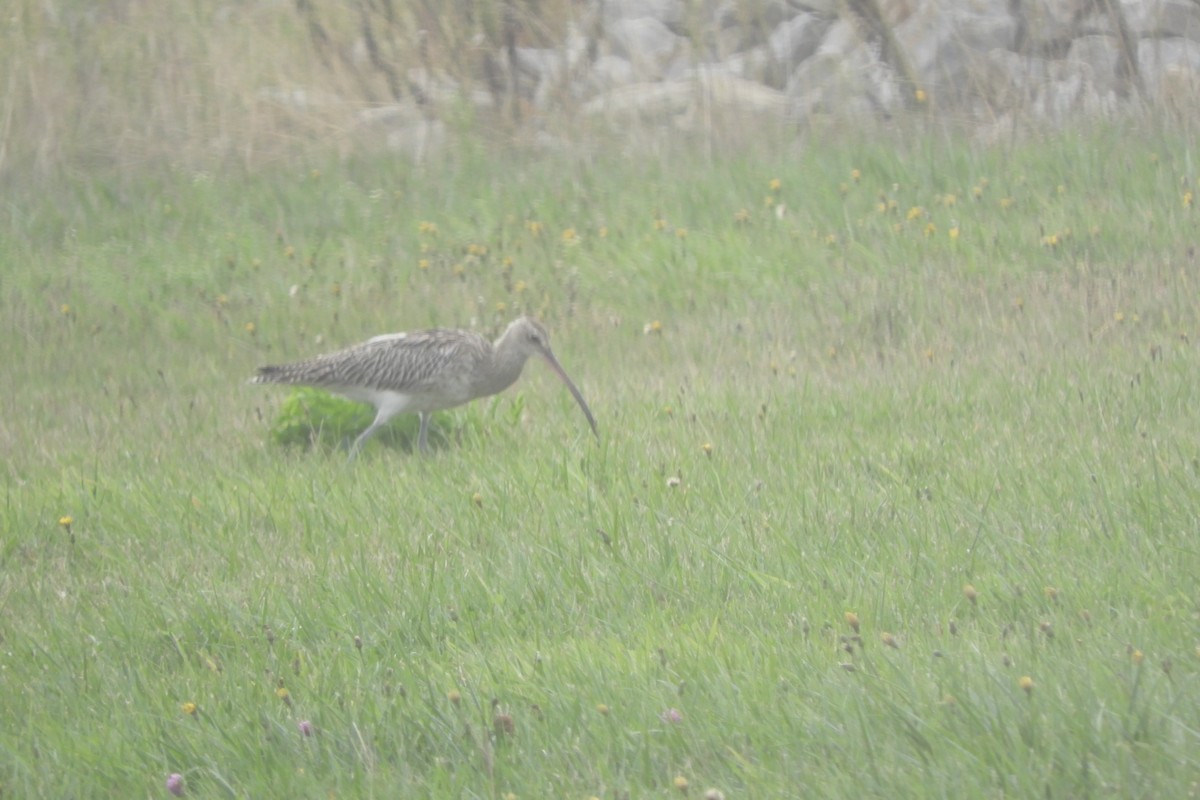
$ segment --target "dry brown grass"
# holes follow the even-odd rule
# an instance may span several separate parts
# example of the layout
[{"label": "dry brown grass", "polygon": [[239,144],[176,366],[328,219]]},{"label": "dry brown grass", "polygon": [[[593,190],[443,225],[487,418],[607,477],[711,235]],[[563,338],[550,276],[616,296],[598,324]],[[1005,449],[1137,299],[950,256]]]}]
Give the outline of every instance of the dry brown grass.
[{"label": "dry brown grass", "polygon": [[544,44],[556,40],[572,10],[569,0],[505,5],[491,0],[462,0],[448,14],[445,4],[424,0],[369,0],[358,5],[318,0],[297,0],[293,3],[185,4],[122,0],[104,3],[16,1],[0,30],[0,176],[36,178],[65,171],[125,170],[145,165],[203,166],[234,165],[253,168],[313,147],[339,147],[351,139],[358,111],[408,98],[420,104],[429,101],[409,71],[422,67],[460,81],[487,78],[487,57],[503,43]]}]

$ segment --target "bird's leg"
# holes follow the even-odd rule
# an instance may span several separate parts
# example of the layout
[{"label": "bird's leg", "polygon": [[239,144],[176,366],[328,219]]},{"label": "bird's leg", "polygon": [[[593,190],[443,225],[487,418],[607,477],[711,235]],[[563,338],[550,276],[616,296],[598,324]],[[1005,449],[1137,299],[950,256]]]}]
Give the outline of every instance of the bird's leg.
[{"label": "bird's leg", "polygon": [[420,423],[418,441],[419,450],[424,454],[428,452],[427,438],[429,422],[431,416],[431,412],[420,412],[419,417]]},{"label": "bird's leg", "polygon": [[355,440],[351,446],[350,451],[350,460],[353,460],[360,450],[365,442],[372,436],[387,422],[390,417],[379,412],[371,425],[366,428]]}]

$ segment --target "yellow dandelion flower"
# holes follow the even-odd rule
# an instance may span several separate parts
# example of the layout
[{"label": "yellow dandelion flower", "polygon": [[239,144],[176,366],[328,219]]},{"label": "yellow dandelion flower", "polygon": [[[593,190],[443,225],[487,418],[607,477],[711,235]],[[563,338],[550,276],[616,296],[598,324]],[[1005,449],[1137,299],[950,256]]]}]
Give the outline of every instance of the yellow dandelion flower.
[{"label": "yellow dandelion flower", "polygon": [[1114,312],[1114,322],[1120,323],[1125,320],[1125,316],[1124,312],[1118,310]]},{"label": "yellow dandelion flower", "polygon": [[647,335],[652,334],[660,334],[664,328],[660,320],[654,320],[644,325],[643,333]]},{"label": "yellow dandelion flower", "polygon": [[1054,248],[1058,246],[1060,242],[1060,237],[1056,234],[1048,234],[1043,236],[1041,242],[1044,247]]},{"label": "yellow dandelion flower", "polygon": [[770,195],[768,195],[763,197],[763,205],[766,207],[770,207],[776,204],[777,201],[775,197]]},{"label": "yellow dandelion flower", "polygon": [[936,233],[936,225],[932,222],[928,222],[923,231],[925,236],[929,237]]},{"label": "yellow dandelion flower", "polygon": [[894,635],[889,632],[883,632],[880,637],[882,642],[885,646],[897,649],[899,648],[899,644]]},{"label": "yellow dandelion flower", "polygon": [[960,230],[957,225],[948,229],[948,235],[951,240],[956,240],[959,236]]},{"label": "yellow dandelion flower", "polygon": [[1000,198],[998,202],[1001,209],[1005,210],[1009,209],[1013,206],[1015,202],[1013,198],[1009,197]]},{"label": "yellow dandelion flower", "polygon": [[461,693],[457,690],[450,690],[447,694],[447,698],[452,704],[458,706],[461,702]]},{"label": "yellow dandelion flower", "polygon": [[65,316],[70,314],[72,310],[71,305],[63,303],[60,307],[60,313]]},{"label": "yellow dandelion flower", "polygon": [[1134,649],[1130,655],[1132,660],[1135,665],[1141,665],[1144,659],[1144,653],[1139,649]]},{"label": "yellow dandelion flower", "polygon": [[596,706],[596,711],[603,716],[607,716],[612,712],[609,706],[603,703],[598,703]]},{"label": "yellow dandelion flower", "polygon": [[1026,675],[1019,678],[1018,683],[1019,688],[1029,694],[1031,693],[1034,687],[1034,680],[1029,676]]},{"label": "yellow dandelion flower", "polygon": [[747,224],[750,220],[750,213],[747,209],[743,208],[734,213],[734,219],[735,223],[740,224]]},{"label": "yellow dandelion flower", "polygon": [[196,715],[198,712],[198,707],[196,703],[192,702],[186,702],[181,705],[181,711],[186,714],[192,716]]},{"label": "yellow dandelion flower", "polygon": [[920,217],[924,214],[923,208],[919,206],[914,206],[910,208],[906,214],[906,218],[908,221],[912,221]]},{"label": "yellow dandelion flower", "polygon": [[971,584],[965,584],[962,590],[965,598],[974,605],[977,603],[978,595],[976,588]]},{"label": "yellow dandelion flower", "polygon": [[68,515],[64,515],[59,518],[58,523],[61,527],[68,528],[72,525],[74,521],[72,516]]},{"label": "yellow dandelion flower", "polygon": [[436,224],[428,221],[420,221],[418,224],[418,232],[423,235],[436,236],[438,232],[438,228]]},{"label": "yellow dandelion flower", "polygon": [[463,263],[460,262],[455,264],[452,269],[453,274],[460,277],[464,275],[465,271],[465,267]]},{"label": "yellow dandelion flower", "polygon": [[881,201],[877,203],[876,208],[877,212],[881,214],[888,212],[888,207],[887,202]]},{"label": "yellow dandelion flower", "polygon": [[924,89],[917,88],[914,93],[914,98],[917,103],[922,105],[926,103],[928,99],[928,96]]},{"label": "yellow dandelion flower", "polygon": [[857,168],[851,169],[851,179],[856,183],[860,182],[862,175],[861,171]]},{"label": "yellow dandelion flower", "polygon": [[660,218],[655,218],[654,223],[654,229],[657,231],[662,231],[666,229],[667,223],[664,219]]},{"label": "yellow dandelion flower", "polygon": [[513,290],[515,294],[520,294],[526,291],[527,287],[526,283],[522,280],[518,280],[514,285]]},{"label": "yellow dandelion flower", "polygon": [[569,227],[562,232],[561,237],[562,242],[569,245],[577,243],[578,237],[576,230],[572,227]]},{"label": "yellow dandelion flower", "polygon": [[956,194],[948,193],[943,196],[942,201],[943,205],[947,207],[951,207],[956,205],[957,199]]},{"label": "yellow dandelion flower", "polygon": [[685,239],[688,234],[688,229],[683,227],[679,227],[675,229],[675,234],[677,238],[681,239]]},{"label": "yellow dandelion flower", "polygon": [[689,787],[689,783],[686,777],[679,775],[674,778],[673,785],[676,790],[682,793],[686,793]]},{"label": "yellow dandelion flower", "polygon": [[824,240],[826,245],[830,245],[831,246],[837,244],[838,240],[835,234],[830,233],[826,235]]},{"label": "yellow dandelion flower", "polygon": [[526,227],[529,233],[538,238],[542,233],[544,229],[544,225],[540,222],[535,220],[526,220]]},{"label": "yellow dandelion flower", "polygon": [[702,450],[707,456],[711,456],[713,450],[713,446],[710,442],[705,442],[702,446]]},{"label": "yellow dandelion flower", "polygon": [[1186,191],[1182,196],[1182,203],[1185,208],[1192,208],[1194,196],[1192,191]]},{"label": "yellow dandelion flower", "polygon": [[977,200],[981,198],[983,194],[983,186],[977,185],[972,188],[972,197]]},{"label": "yellow dandelion flower", "polygon": [[482,507],[483,503],[483,497],[481,493],[477,492],[472,495],[472,502],[478,507]]},{"label": "yellow dandelion flower", "polygon": [[247,334],[254,335],[256,332],[256,326],[254,322],[250,321],[245,323],[244,328]]},{"label": "yellow dandelion flower", "polygon": [[499,313],[503,313],[507,311],[507,304],[503,301],[498,301],[496,304],[496,311]]},{"label": "yellow dandelion flower", "polygon": [[780,178],[772,178],[769,182],[768,187],[771,192],[778,192],[781,188],[782,184]]},{"label": "yellow dandelion flower", "polygon": [[860,623],[858,615],[852,611],[848,611],[844,613],[844,619],[847,625],[856,633],[858,633],[860,629]]},{"label": "yellow dandelion flower", "polygon": [[421,270],[428,270],[430,266],[430,263],[428,259],[423,258],[418,261],[418,268]]},{"label": "yellow dandelion flower", "polygon": [[289,259],[294,259],[295,255],[295,248],[291,245],[287,245],[284,249],[284,256]]}]

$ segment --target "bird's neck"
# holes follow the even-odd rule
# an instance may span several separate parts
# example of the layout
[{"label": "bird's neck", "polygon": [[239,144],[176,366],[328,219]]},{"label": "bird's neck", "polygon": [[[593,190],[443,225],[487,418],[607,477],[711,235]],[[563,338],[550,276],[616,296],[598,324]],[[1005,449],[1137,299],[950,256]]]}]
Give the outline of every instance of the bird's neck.
[{"label": "bird's neck", "polygon": [[492,363],[483,378],[482,385],[479,387],[484,395],[496,394],[506,389],[514,383],[520,376],[528,355],[519,352],[512,348],[505,348],[503,339],[494,346],[492,354]]}]

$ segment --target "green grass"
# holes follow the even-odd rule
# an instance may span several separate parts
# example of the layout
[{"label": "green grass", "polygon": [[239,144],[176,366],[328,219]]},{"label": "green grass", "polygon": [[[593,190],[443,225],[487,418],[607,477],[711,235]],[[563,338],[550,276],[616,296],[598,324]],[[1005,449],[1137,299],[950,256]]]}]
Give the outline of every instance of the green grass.
[{"label": "green grass", "polygon": [[[728,797],[1185,797],[1200,779],[1200,439],[1200,295],[1196,284],[1195,142],[1169,133],[1112,127],[987,150],[947,136],[873,143],[852,136],[710,158],[683,149],[648,164],[611,155],[534,157],[476,145],[418,169],[385,159],[311,162],[268,174],[87,175],[6,202],[0,218],[0,476],[0,797],[164,797],[166,775],[179,771],[194,797],[666,797],[718,788]],[[566,391],[536,363],[514,391],[437,417],[431,457],[411,453],[411,419],[348,464],[337,446],[354,409],[245,382],[257,365],[303,357],[397,329],[470,324],[492,333],[520,311],[540,315],[601,423],[598,444]]]}]

